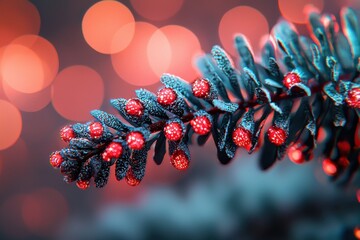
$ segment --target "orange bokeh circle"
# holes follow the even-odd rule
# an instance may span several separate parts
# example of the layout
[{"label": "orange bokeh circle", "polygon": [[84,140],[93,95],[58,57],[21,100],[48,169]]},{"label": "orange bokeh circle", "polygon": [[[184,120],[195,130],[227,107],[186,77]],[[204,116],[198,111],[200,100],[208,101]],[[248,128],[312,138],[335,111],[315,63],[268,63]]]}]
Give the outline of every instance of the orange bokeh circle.
[{"label": "orange bokeh circle", "polygon": [[22,128],[22,119],[21,115],[19,111],[15,106],[8,102],[4,100],[0,100],[0,137],[1,135],[0,142],[0,150],[2,150],[10,147],[17,141],[20,136]]},{"label": "orange bokeh circle", "polygon": [[145,18],[156,21],[165,20],[175,15],[181,8],[184,2],[184,0],[154,0],[150,1],[138,0],[130,0],[130,2],[134,8],[136,12]]},{"label": "orange bokeh circle", "polygon": [[25,93],[19,92],[14,89],[8,85],[4,80],[2,84],[2,85],[4,93],[7,99],[13,104],[20,110],[26,112],[36,112],[42,109],[48,105],[50,103],[51,99],[51,88],[49,87],[45,88],[38,92],[34,93]]},{"label": "orange bokeh circle", "polygon": [[96,71],[89,67],[81,65],[74,65],[66,68],[59,72],[53,83],[51,92],[52,96],[52,104],[56,111],[62,116],[67,119],[75,121],[84,121],[89,119],[90,117],[89,111],[100,108],[104,97],[104,86],[102,78]]},{"label": "orange bokeh circle", "polygon": [[147,49],[149,41],[152,36],[157,29],[154,25],[144,22],[135,22],[135,33],[133,39],[130,44],[125,50],[120,52],[116,54],[111,55],[112,65],[116,73],[120,77],[125,81],[133,85],[138,86],[144,86],[153,84],[159,82],[159,76],[155,73],[150,64],[147,55]]},{"label": "orange bokeh circle", "polygon": [[42,62],[38,55],[31,49],[25,46],[17,44],[9,44],[4,50],[1,59],[0,67],[2,80],[7,82],[7,84],[18,91],[26,93],[33,93],[39,91],[43,88],[44,82],[44,74]]},{"label": "orange bokeh circle", "polygon": [[149,40],[147,47],[147,55],[149,63],[152,69],[159,78],[164,72],[168,71],[168,69],[170,65],[172,54],[172,50],[169,41],[167,37],[162,31],[163,30],[157,29],[152,35]]},{"label": "orange bokeh circle", "polygon": [[279,9],[284,18],[294,23],[298,23],[301,24],[306,23],[307,19],[306,14],[306,8],[311,5],[315,7],[320,11],[323,9],[324,5],[324,0],[298,0],[294,1],[284,0],[278,0],[278,3]]},{"label": "orange bokeh circle", "polygon": [[126,48],[131,42],[134,32],[134,25],[127,25],[130,23],[134,23],[134,18],[130,10],[126,6],[119,2],[115,1],[99,1],[87,10],[83,18],[82,25],[82,32],[87,43],[95,50],[104,54],[111,54],[116,53]]},{"label": "orange bokeh circle", "polygon": [[0,3],[0,46],[4,46],[17,37],[26,34],[38,34],[40,29],[40,16],[38,11],[34,5],[31,2],[23,0],[2,0]]},{"label": "orange bokeh circle", "polygon": [[54,79],[58,71],[59,65],[59,59],[58,54],[54,46],[46,39],[40,36],[34,35],[25,35],[20,37],[19,37],[12,41],[11,44],[21,45],[27,47],[35,52],[35,53],[40,59],[42,64],[43,76],[43,84],[42,88],[48,87]]},{"label": "orange bokeh circle", "polygon": [[234,44],[234,36],[237,34],[242,34],[246,37],[250,44],[255,54],[259,53],[261,48],[260,43],[261,37],[269,33],[269,26],[266,18],[261,12],[254,8],[247,6],[238,6],[231,9],[224,14],[220,22],[218,31],[220,40],[225,50],[233,56],[237,56]]},{"label": "orange bokeh circle", "polygon": [[169,66],[167,72],[178,76],[182,78],[187,81],[192,82],[197,76],[198,78],[198,73],[195,64],[196,57],[197,57],[203,53],[199,40],[195,34],[191,31],[183,26],[175,25],[168,25],[159,29],[165,34],[170,44],[171,50],[171,61]]}]

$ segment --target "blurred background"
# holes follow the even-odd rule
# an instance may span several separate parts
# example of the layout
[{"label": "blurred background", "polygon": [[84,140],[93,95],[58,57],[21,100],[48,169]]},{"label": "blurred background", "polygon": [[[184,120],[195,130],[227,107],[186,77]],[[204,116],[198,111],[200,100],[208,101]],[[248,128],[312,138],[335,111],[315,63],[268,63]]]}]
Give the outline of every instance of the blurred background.
[{"label": "blurred background", "polygon": [[143,87],[155,92],[159,87],[159,76],[167,71],[192,82],[199,74],[195,67],[196,57],[211,50],[212,45],[219,44],[235,58],[232,40],[235,33],[242,33],[248,37],[255,56],[277,20],[284,18],[293,23],[302,35],[307,31],[304,9],[311,5],[324,12],[333,13],[338,20],[341,6],[351,6],[360,13],[360,0],[193,0],[135,0],[113,1],[78,0],[45,1],[39,0],[0,0],[0,239],[57,239],[61,240],[92,239],[360,239],[360,202],[359,177],[344,189],[329,181],[318,159],[299,167],[287,159],[265,172],[258,170],[257,154],[252,155],[239,151],[233,162],[226,166],[218,164],[212,140],[203,147],[192,146],[192,161],[190,169],[186,173],[175,170],[167,160],[159,167],[149,158],[145,178],[138,187],[130,187],[124,181],[117,182],[113,173],[107,186],[103,189],[90,188],[86,191],[79,190],[75,184],[67,185],[60,174],[49,165],[48,158],[50,153],[65,146],[60,140],[58,133],[60,128],[66,124],[91,120],[89,110],[100,109],[114,113],[109,104],[110,98],[134,98],[134,90]]}]

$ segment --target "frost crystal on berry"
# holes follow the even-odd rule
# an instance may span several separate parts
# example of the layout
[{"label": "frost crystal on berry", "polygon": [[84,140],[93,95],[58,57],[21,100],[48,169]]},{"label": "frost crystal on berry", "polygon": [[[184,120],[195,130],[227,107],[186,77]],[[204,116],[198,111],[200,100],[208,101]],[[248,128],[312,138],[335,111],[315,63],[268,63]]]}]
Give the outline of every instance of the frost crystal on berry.
[{"label": "frost crystal on berry", "polygon": [[63,162],[63,158],[60,153],[60,152],[57,151],[50,155],[50,161],[49,159],[51,166],[53,166],[55,168],[59,168],[62,162]]},{"label": "frost crystal on berry", "polygon": [[301,83],[301,79],[298,73],[294,72],[291,72],[287,73],[284,77],[283,82],[284,86],[288,89],[290,89],[294,84]]},{"label": "frost crystal on berry", "polygon": [[271,126],[268,130],[268,137],[270,142],[277,146],[280,146],[284,144],[286,140],[287,136],[287,135],[284,129],[275,126]]},{"label": "frost crystal on berry", "polygon": [[101,123],[99,122],[94,122],[90,124],[89,129],[90,136],[95,139],[100,138],[103,134],[104,129]]},{"label": "frost crystal on berry", "polygon": [[60,130],[60,135],[61,139],[65,142],[71,142],[69,141],[75,137],[75,134],[71,126],[69,125],[64,127]]},{"label": "frost crystal on berry", "polygon": [[210,132],[211,128],[211,122],[207,116],[197,116],[199,117],[195,117],[192,121],[191,119],[190,123],[195,133],[199,134],[200,135],[204,135]]},{"label": "frost crystal on berry", "polygon": [[239,127],[235,129],[232,135],[232,139],[235,144],[239,147],[243,147],[247,149],[249,149],[251,146],[251,134],[249,130],[243,128],[243,127]]},{"label": "frost crystal on berry", "polygon": [[348,93],[348,97],[347,95],[346,101],[349,106],[353,108],[360,108],[360,88],[352,88]]},{"label": "frost crystal on berry", "polygon": [[143,148],[145,143],[145,140],[143,134],[139,132],[131,132],[127,135],[126,140],[126,141],[130,149],[137,150],[139,150]]},{"label": "frost crystal on berry", "polygon": [[130,99],[126,102],[125,109],[128,115],[139,117],[143,115],[144,113],[144,107],[142,103],[141,103],[139,99]]},{"label": "frost crystal on berry", "polygon": [[192,85],[192,91],[194,95],[195,96],[199,98],[205,98],[209,95],[210,91],[210,84],[207,80],[203,78],[199,78],[194,81]]},{"label": "frost crystal on berry", "polygon": [[180,123],[176,122],[169,122],[171,123],[167,123],[164,128],[164,133],[166,138],[171,141],[179,141],[183,136],[183,129]]},{"label": "frost crystal on berry", "polygon": [[120,157],[122,153],[122,146],[121,144],[116,142],[111,142],[104,151],[102,155],[103,160],[109,162],[113,159],[115,158],[115,159]]},{"label": "frost crystal on berry", "polygon": [[164,106],[168,106],[175,102],[176,98],[177,100],[177,95],[175,91],[173,89],[169,88],[163,88],[159,90],[157,94],[157,102],[162,105]]},{"label": "frost crystal on berry", "polygon": [[178,149],[171,155],[170,160],[171,163],[176,169],[181,170],[186,170],[189,166],[190,161],[189,160],[184,151],[180,149]]}]

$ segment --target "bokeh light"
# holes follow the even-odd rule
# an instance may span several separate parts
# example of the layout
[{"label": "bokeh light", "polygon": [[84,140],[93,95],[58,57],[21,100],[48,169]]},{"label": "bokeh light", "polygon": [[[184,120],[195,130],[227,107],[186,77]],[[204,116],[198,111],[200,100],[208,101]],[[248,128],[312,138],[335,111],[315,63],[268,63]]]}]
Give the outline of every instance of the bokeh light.
[{"label": "bokeh light", "polygon": [[177,25],[168,25],[159,29],[166,35],[171,47],[171,62],[167,72],[179,76],[183,78],[187,81],[191,82],[199,76],[199,75],[195,66],[195,61],[197,57],[203,53],[200,43],[198,38],[192,31],[185,27]]},{"label": "bokeh light", "polygon": [[29,231],[41,236],[48,236],[54,233],[58,228],[67,216],[68,208],[66,200],[61,193],[54,189],[48,188],[45,188],[34,191],[32,194],[27,195],[24,200],[22,206],[22,217],[25,224]]},{"label": "bokeh light", "polygon": [[[133,85],[140,86],[145,86],[153,84],[159,81],[159,78],[150,65],[149,60],[147,56],[147,49],[149,41],[152,36],[157,29],[154,25],[144,22],[135,22],[135,33],[133,39],[130,44],[125,50],[111,56],[112,65],[118,76],[127,82]],[[162,51],[159,48],[158,51]]]},{"label": "bokeh light", "polygon": [[44,74],[42,62],[38,55],[34,51],[27,47],[22,45],[15,44],[11,44],[6,47],[2,55],[0,69],[3,80],[7,82],[10,86],[18,91],[26,93],[33,93],[39,91],[43,88],[44,82]]},{"label": "bokeh light", "polygon": [[315,7],[316,8],[320,11],[323,9],[324,5],[324,0],[298,0],[294,1],[282,0],[278,0],[278,3],[279,9],[284,18],[294,23],[298,23],[301,24],[306,23],[307,19],[306,14],[306,9],[311,6]]},{"label": "bokeh light", "polygon": [[9,101],[13,104],[20,110],[26,112],[36,112],[42,109],[48,105],[50,103],[51,99],[51,89],[52,88],[48,87],[38,92],[34,93],[24,93],[17,91],[8,85],[4,80],[2,85],[4,93]]},{"label": "bokeh light", "polygon": [[184,2],[184,0],[154,0],[150,1],[136,0],[130,0],[130,2],[134,8],[137,13],[141,15],[141,16],[150,20],[158,21],[161,20],[165,20],[175,15],[181,8]]},{"label": "bokeh light", "polygon": [[360,227],[355,227],[354,230],[354,235],[356,239],[360,239]]},{"label": "bokeh light", "polygon": [[238,6],[227,11],[223,16],[220,22],[218,31],[220,40],[225,50],[232,55],[235,56],[237,55],[235,50],[234,43],[234,36],[237,34],[241,34],[245,35],[249,42],[255,54],[259,53],[260,49],[260,40],[264,35],[269,34],[269,28],[267,20],[261,12],[254,8],[247,6]]},{"label": "bokeh light", "polygon": [[3,46],[9,43],[14,39],[19,36],[26,34],[38,34],[40,29],[40,16],[38,11],[34,5],[31,2],[23,0],[2,0],[0,3],[0,46]]},{"label": "bokeh light", "polygon": [[19,111],[15,106],[8,102],[4,100],[0,100],[0,137],[1,135],[0,142],[0,150],[2,150],[7,148],[13,145],[18,139],[20,135],[22,128],[22,119],[21,115]]},{"label": "bokeh light", "polygon": [[35,35],[24,35],[12,41],[11,44],[21,45],[29,48],[35,52],[40,59],[42,64],[43,80],[43,84],[42,88],[46,88],[51,84],[55,77],[58,71],[59,65],[59,59],[58,54],[53,44],[46,39],[42,37]]},{"label": "bokeh light", "polygon": [[104,97],[104,86],[102,78],[96,71],[89,67],[81,65],[74,65],[76,66],[71,66],[64,69],[57,75],[52,86],[52,103],[56,111],[65,118],[75,121],[83,121],[88,120],[90,116],[89,111],[100,108]]},{"label": "bokeh light", "polygon": [[[167,72],[171,62],[172,50],[168,39],[161,29],[157,29],[152,35],[149,41],[147,48],[147,52],[148,60],[152,69],[159,78],[164,72]],[[160,51],[158,50],[161,49]]]},{"label": "bokeh light", "polygon": [[93,49],[101,53],[108,54],[116,53],[127,47],[131,41],[134,31],[134,25],[129,23],[134,23],[134,18],[130,10],[126,6],[119,2],[115,1],[100,1],[88,9],[83,18],[82,27],[83,34],[86,41]]}]

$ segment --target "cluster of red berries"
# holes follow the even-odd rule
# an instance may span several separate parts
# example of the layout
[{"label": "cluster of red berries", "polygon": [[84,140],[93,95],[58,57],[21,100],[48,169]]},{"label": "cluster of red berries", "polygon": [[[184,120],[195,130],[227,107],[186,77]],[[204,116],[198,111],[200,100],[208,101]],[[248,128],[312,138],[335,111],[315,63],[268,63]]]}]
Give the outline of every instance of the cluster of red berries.
[{"label": "cluster of red berries", "polygon": [[[240,126],[233,131],[232,138],[233,142],[239,147],[242,147],[248,150],[251,148],[252,142],[252,135],[250,131],[241,126]],[[287,132],[283,129],[277,126],[274,125],[269,128],[267,132],[267,136],[270,142],[275,145],[278,146],[285,144],[287,137]],[[288,89],[292,88],[295,84],[301,83],[301,79],[298,73],[294,72],[290,72],[284,76],[283,81],[283,85]]]},{"label": "cluster of red berries", "polygon": [[[166,138],[171,141],[179,141],[183,138],[185,127],[179,122],[175,121],[171,121],[166,123],[163,130]],[[172,107],[179,97],[175,90],[166,87],[159,90],[156,97],[158,103],[164,107]],[[211,130],[211,120],[206,116],[196,116],[189,122],[196,134],[203,135],[208,134]],[[182,150],[176,150],[171,156],[170,161],[176,169],[183,170],[188,168],[189,164],[189,160],[184,151]],[[139,99],[131,99],[126,102],[125,109],[127,114],[133,117],[141,117],[144,113],[144,107]],[[197,79],[193,85],[193,92],[195,96],[203,98],[207,97],[210,93],[210,83],[204,79]],[[126,139],[129,148],[136,150],[141,149],[146,142],[140,132],[131,132]]]},{"label": "cluster of red berries", "polygon": [[[210,133],[212,125],[209,117],[201,115],[203,116],[195,116],[190,122],[191,127],[193,128],[194,132],[200,135],[205,135]],[[243,147],[249,150],[251,146],[252,135],[250,131],[241,127],[239,127],[234,130],[232,137],[235,144],[240,147]],[[174,121],[166,124],[164,128],[164,133],[166,138],[171,141],[179,141],[182,139],[184,132],[184,126],[178,122]],[[205,99],[210,96],[211,86],[210,82],[202,77],[193,82],[192,87],[192,91],[195,97],[201,98]],[[178,97],[176,91],[170,88],[161,88],[157,93],[157,101],[160,105],[165,107],[174,104]],[[271,126],[268,131],[268,137],[270,141],[277,146],[280,146],[286,142],[287,135],[284,129],[275,126]],[[126,102],[125,109],[128,115],[135,117],[141,117],[144,113],[144,107],[139,99],[131,99]],[[189,161],[184,151],[180,150],[174,152],[170,158],[171,163],[173,164],[175,168],[182,170],[186,169],[189,165]],[[142,148],[145,142],[140,132],[131,132],[126,139],[128,145],[131,149],[138,150]],[[287,88],[290,88],[293,84],[301,82],[300,77],[295,73],[289,73],[284,78],[284,83]]]},{"label": "cluster of red berries", "polygon": [[[112,159],[116,159],[120,158],[123,152],[123,145],[119,142],[113,141],[107,145],[102,153],[102,157],[103,161],[107,162],[111,162]],[[134,150],[138,150],[143,148],[145,144],[145,140],[141,132],[130,132],[126,137],[126,142],[129,148]],[[94,122],[89,125],[88,130],[90,137],[94,139],[98,139],[102,137],[104,132],[104,126],[99,122]],[[72,127],[73,126],[64,126],[60,131],[60,135],[61,139],[65,142],[70,142],[76,135]],[[59,168],[64,161],[63,155],[58,151],[51,154],[50,159],[50,164],[55,168]],[[138,185],[141,182],[131,173],[132,169],[129,169],[126,175],[125,179],[128,184],[132,186]],[[90,182],[86,181],[78,180],[75,184],[81,189],[86,189],[90,186]],[[132,108],[129,107],[130,111],[137,111],[136,103],[133,99],[131,102]]]}]

